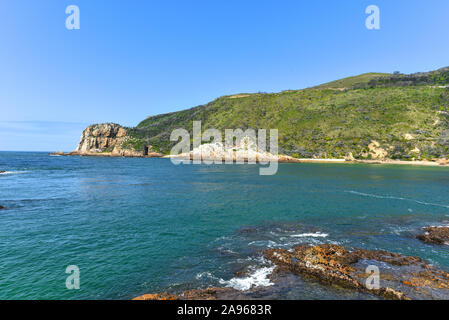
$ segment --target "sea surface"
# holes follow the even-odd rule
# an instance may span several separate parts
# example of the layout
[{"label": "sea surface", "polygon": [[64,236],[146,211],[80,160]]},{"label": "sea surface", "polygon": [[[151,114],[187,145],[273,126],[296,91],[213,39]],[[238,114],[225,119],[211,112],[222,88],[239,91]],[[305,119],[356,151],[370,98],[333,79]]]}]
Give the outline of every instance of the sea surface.
[{"label": "sea surface", "polygon": [[[279,247],[286,248],[303,243],[336,243],[348,248],[383,249],[398,253],[417,256],[442,269],[449,270],[449,246],[426,245],[415,238],[423,226],[449,224],[449,168],[387,165],[337,164],[281,164],[275,176],[259,176],[259,165],[201,165],[185,164],[176,166],[166,159],[79,157],[50,156],[46,153],[0,152],[0,170],[8,171],[0,175],[0,205],[7,208],[0,211],[0,299],[130,299],[141,294],[165,291],[178,293],[188,289],[216,286],[229,286],[242,290],[258,287],[268,288],[258,297],[280,299],[334,299],[373,298],[355,293],[323,286],[313,281],[295,277],[293,287],[269,291],[272,284],[267,277],[274,268],[262,258],[262,249]],[[80,269],[80,290],[66,289],[66,267],[74,264]],[[246,270],[242,278],[234,272]]]}]

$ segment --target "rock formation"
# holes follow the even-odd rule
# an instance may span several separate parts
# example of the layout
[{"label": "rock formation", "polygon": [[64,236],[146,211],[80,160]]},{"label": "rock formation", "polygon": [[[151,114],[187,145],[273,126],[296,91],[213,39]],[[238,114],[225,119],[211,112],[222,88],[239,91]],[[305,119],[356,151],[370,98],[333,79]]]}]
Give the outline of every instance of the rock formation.
[{"label": "rock formation", "polygon": [[208,288],[206,289],[195,289],[186,291],[179,295],[170,294],[166,292],[158,294],[145,294],[137,297],[132,300],[225,300],[233,298],[239,295],[238,291],[232,288]]},{"label": "rock formation", "polygon": [[258,147],[257,143],[250,137],[246,136],[234,145],[229,147],[220,142],[209,143],[203,144],[196,148],[195,148],[190,152],[172,156],[176,158],[177,157],[185,159],[196,159],[206,161],[214,161],[247,162],[268,162],[272,161],[285,162],[300,162],[299,160],[289,156],[281,155],[274,155]]},{"label": "rock formation", "polygon": [[439,226],[441,227],[435,226],[437,227],[425,227],[424,229],[424,233],[417,236],[418,239],[426,243],[433,244],[443,245],[444,244],[449,244],[449,227]]},{"label": "rock formation", "polygon": [[138,151],[123,147],[124,143],[131,138],[127,134],[126,129],[117,124],[107,123],[105,124],[91,125],[84,130],[82,134],[81,139],[75,152],[80,154],[101,153],[107,152],[115,155],[132,156],[142,156],[144,151]]},{"label": "rock formation", "polygon": [[[278,270],[314,278],[325,284],[340,286],[374,294],[387,299],[403,300],[414,299],[430,299],[434,298],[445,299],[449,298],[449,273],[435,268],[427,264],[418,257],[410,257],[384,251],[375,251],[360,249],[350,251],[339,245],[324,244],[316,246],[303,245],[295,246],[291,250],[281,249],[269,249],[264,251],[264,257],[276,264]],[[365,283],[369,275],[365,272],[368,265],[379,266],[380,272],[379,288],[369,289]]]},{"label": "rock formation", "polygon": [[[316,246],[306,245],[298,245],[289,250],[285,249],[266,249],[263,256],[277,266],[269,277],[275,291],[280,289],[285,283],[282,279],[284,275],[295,275],[320,281],[323,285],[348,289],[379,296],[386,299],[398,300],[421,299],[449,299],[449,273],[433,267],[417,257],[405,256],[381,250],[374,250],[356,249],[351,251],[339,245],[325,244]],[[264,290],[271,290],[263,287],[253,287],[248,290],[242,291],[227,287],[225,288],[211,288],[186,291],[178,295],[165,292],[160,294],[148,294],[137,297],[136,300],[184,300],[249,299],[260,297]],[[372,274],[367,272],[369,266],[375,266],[379,268],[379,286],[368,288],[367,281]]]},{"label": "rock formation", "polygon": [[150,156],[151,157],[159,157],[163,155],[152,151],[152,146],[146,145],[142,139],[135,138],[128,133],[127,129],[117,124],[111,123],[106,123],[102,124],[97,124],[87,127],[83,132],[79,143],[75,151],[69,153],[57,152],[51,155],[73,155],[96,156],[115,156],[138,157]]}]

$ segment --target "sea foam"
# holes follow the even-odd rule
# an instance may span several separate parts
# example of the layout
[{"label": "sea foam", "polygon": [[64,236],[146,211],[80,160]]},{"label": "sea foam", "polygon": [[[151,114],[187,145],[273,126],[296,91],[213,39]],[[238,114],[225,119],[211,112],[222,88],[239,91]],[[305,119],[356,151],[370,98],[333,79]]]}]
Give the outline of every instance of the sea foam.
[{"label": "sea foam", "polygon": [[1,173],[0,174],[1,175],[7,175],[22,174],[26,172],[24,171],[6,171]]},{"label": "sea foam", "polygon": [[229,280],[225,280],[221,279],[218,281],[222,284],[228,287],[231,287],[237,290],[244,291],[251,289],[253,287],[266,286],[270,286],[274,284],[267,278],[273,271],[275,267],[264,267],[257,269],[252,273],[247,276],[248,277],[240,278],[236,277]]},{"label": "sea foam", "polygon": [[306,233],[291,235],[291,237],[316,237],[323,238],[328,237],[328,234],[319,232],[315,232],[317,233]]},{"label": "sea foam", "polygon": [[417,203],[423,205],[436,206],[440,207],[449,208],[449,205],[445,205],[441,204],[433,203],[426,202],[414,199],[399,197],[383,195],[378,195],[365,193],[354,191],[350,190],[352,191],[346,191],[344,192],[349,193],[361,196],[382,199],[389,199],[405,201],[409,201]]}]

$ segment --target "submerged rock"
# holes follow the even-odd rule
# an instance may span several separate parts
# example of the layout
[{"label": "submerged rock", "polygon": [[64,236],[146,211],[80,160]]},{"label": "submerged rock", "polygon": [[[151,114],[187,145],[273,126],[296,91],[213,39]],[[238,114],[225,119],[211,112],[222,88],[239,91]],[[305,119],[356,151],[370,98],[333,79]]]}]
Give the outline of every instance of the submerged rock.
[{"label": "submerged rock", "polygon": [[[429,299],[433,298],[444,299],[449,299],[449,274],[443,271],[432,267],[417,257],[410,257],[384,251],[375,251],[360,249],[349,251],[342,246],[330,244],[324,244],[315,246],[305,245],[297,245],[290,250],[282,249],[269,249],[264,251],[264,256],[275,264],[279,270],[317,279],[324,284],[341,286],[377,295],[387,299],[407,300],[411,298],[416,299]],[[367,266],[376,266],[379,270],[379,287],[369,289],[366,283],[371,274],[367,272]]]},{"label": "submerged rock", "polygon": [[418,239],[426,243],[432,244],[436,244],[440,245],[447,244],[449,243],[449,227],[445,227],[441,226],[442,227],[425,227],[424,229],[424,233],[417,236]]},{"label": "submerged rock", "polygon": [[6,209],[6,207],[0,205],[0,210],[2,210]]}]

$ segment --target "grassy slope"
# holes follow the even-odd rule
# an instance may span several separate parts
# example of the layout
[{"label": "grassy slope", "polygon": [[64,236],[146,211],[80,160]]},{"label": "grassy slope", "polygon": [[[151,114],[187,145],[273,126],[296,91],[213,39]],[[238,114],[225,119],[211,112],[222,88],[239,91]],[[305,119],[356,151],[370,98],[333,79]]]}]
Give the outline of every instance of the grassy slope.
[{"label": "grassy slope", "polygon": [[356,76],[349,77],[323,84],[316,87],[315,88],[323,89],[328,88],[347,88],[355,86],[353,85],[368,83],[372,80],[374,79],[378,79],[378,78],[391,76],[391,74],[383,73],[367,73]]},{"label": "grassy slope", "polygon": [[[169,139],[172,130],[181,127],[190,131],[194,120],[202,120],[203,130],[208,128],[227,129],[243,128],[266,129],[275,128],[279,130],[279,149],[280,153],[301,157],[327,157],[342,158],[350,152],[357,158],[370,158],[368,146],[372,140],[377,140],[388,153],[388,158],[405,159],[428,159],[446,157],[449,153],[449,89],[431,86],[448,83],[447,71],[443,75],[434,73],[424,81],[421,73],[418,78],[407,76],[395,76],[373,73],[347,78],[309,89],[269,94],[254,94],[239,96],[227,96],[219,98],[205,105],[182,111],[150,117],[140,123],[132,132],[135,137],[146,140],[158,150],[168,152],[173,144]],[[411,140],[404,138],[407,132],[417,139]],[[420,152],[412,152],[417,147]],[[335,90],[343,87],[348,90]]]}]

